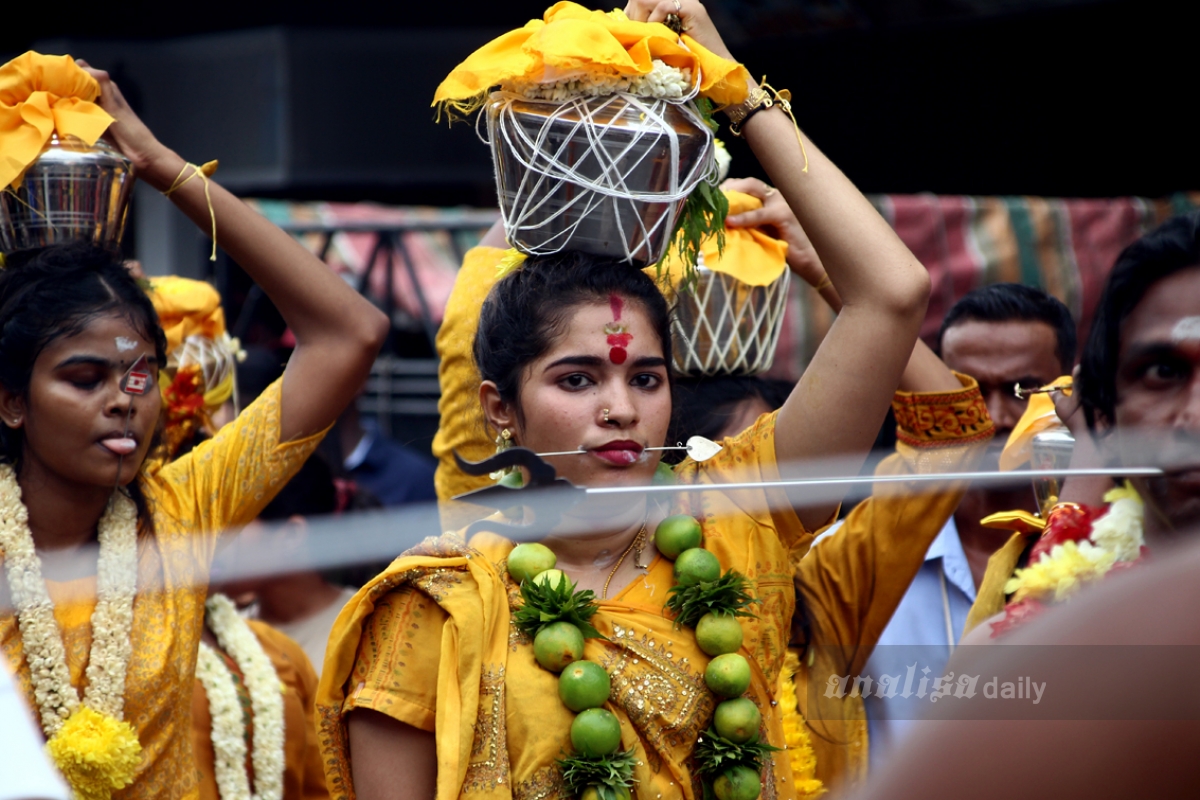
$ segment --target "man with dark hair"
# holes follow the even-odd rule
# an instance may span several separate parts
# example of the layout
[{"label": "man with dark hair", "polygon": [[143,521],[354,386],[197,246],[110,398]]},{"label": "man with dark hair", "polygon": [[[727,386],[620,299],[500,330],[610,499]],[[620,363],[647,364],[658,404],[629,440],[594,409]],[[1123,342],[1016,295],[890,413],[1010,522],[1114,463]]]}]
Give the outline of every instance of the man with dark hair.
[{"label": "man with dark hair", "polygon": [[[1200,524],[1200,211],[1174,218],[1125,249],[1108,278],[1081,360],[1077,392],[1100,458],[1113,465],[1161,466],[1166,473],[1161,477],[1133,481],[1145,505],[1144,534],[1146,545],[1152,549],[1175,536],[1177,531]],[[1005,606],[1003,588],[1015,568],[1024,567],[1029,556],[1026,538],[1016,533],[989,563],[984,589],[971,613],[972,621],[991,621]],[[1104,489],[1112,484],[1106,479],[1071,479],[1064,483],[1061,499],[1098,506]],[[991,632],[981,624],[980,638]],[[1080,447],[1076,447],[1076,456],[1089,449]]]},{"label": "man with dark hair", "polygon": [[[997,432],[978,470],[998,470],[999,457],[1008,435],[1021,417],[1027,402],[1016,397],[1015,388],[1037,388],[1072,370],[1076,348],[1076,326],[1066,306],[1042,290],[1008,282],[972,290],[950,309],[938,333],[937,348],[947,367],[976,378]],[[965,494],[953,516],[938,523],[944,525],[927,552],[925,560],[889,622],[863,672],[864,676],[904,675],[914,662],[918,671],[928,666],[931,675],[938,676],[960,638],[992,553],[1006,543],[1011,533],[982,526],[980,520],[995,512],[1019,509],[1036,511],[1034,494],[1028,484],[1014,487],[974,486]],[[920,701],[878,697],[875,693],[865,698],[872,769],[880,765],[920,712]]]}]

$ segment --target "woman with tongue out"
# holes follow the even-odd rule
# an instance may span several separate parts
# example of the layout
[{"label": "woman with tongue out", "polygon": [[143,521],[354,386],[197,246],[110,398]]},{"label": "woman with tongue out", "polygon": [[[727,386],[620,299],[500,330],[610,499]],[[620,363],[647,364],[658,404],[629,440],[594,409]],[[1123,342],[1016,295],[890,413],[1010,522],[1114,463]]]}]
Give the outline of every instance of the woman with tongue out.
[{"label": "woman with tongue out", "polygon": [[160,423],[159,369],[165,366],[166,339],[150,301],[123,265],[119,255],[82,242],[9,255],[0,276],[0,606],[0,644],[45,733],[52,756],[79,799],[194,797],[196,784],[189,716],[210,562],[221,531],[252,521],[305,460],[365,379],[388,324],[382,315],[292,239],[161,144],[133,113],[106,73],[71,65],[74,80],[98,86],[101,106],[117,121],[110,134],[146,183],[169,194],[171,200],[225,248],[267,292],[296,334],[297,346],[282,379],[212,439],[154,473],[144,469]]}]

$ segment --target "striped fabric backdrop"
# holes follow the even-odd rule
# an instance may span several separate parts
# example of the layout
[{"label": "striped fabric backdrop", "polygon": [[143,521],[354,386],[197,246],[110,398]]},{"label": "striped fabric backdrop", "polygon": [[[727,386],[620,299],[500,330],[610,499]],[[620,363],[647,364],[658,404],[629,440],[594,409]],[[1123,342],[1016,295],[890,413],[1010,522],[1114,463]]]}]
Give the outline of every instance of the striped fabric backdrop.
[{"label": "striped fabric backdrop", "polygon": [[[1063,199],[1031,197],[982,197],[931,195],[876,195],[869,198],[931,274],[933,290],[921,336],[931,343],[947,310],[969,290],[996,282],[1016,282],[1042,287],[1065,303],[1080,324],[1080,342],[1084,339],[1107,274],[1123,248],[1171,216],[1200,207],[1200,192],[1180,193],[1167,198]],[[814,292],[793,282],[793,295],[772,376],[797,378],[832,322],[832,315]]]}]

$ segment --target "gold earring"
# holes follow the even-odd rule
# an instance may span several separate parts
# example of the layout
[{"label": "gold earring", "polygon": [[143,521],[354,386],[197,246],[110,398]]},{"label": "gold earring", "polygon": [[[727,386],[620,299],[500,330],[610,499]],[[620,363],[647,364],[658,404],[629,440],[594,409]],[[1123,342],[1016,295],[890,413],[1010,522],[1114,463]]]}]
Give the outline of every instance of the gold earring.
[{"label": "gold earring", "polygon": [[514,444],[512,440],[512,431],[506,427],[501,430],[495,440],[496,446],[496,452],[499,453],[511,448]]}]

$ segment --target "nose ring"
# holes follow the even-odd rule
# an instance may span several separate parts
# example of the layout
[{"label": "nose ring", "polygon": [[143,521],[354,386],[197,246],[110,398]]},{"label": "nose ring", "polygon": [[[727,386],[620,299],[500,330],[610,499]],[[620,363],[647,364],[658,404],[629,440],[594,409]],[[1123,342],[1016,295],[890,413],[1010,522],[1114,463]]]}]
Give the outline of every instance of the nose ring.
[{"label": "nose ring", "polygon": [[602,410],[603,418],[605,423],[609,423],[611,421],[609,417],[611,411],[607,408]]}]

